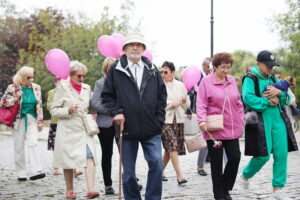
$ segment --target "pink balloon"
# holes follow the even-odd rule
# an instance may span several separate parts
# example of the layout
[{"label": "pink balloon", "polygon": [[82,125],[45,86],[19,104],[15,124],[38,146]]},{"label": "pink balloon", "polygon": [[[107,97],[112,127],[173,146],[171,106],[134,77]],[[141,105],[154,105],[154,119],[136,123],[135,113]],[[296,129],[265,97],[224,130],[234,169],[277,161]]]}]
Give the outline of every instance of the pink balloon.
[{"label": "pink balloon", "polygon": [[45,63],[48,70],[53,74],[63,79],[67,79],[70,69],[70,61],[68,56],[63,50],[59,49],[52,49],[48,51],[45,58]]},{"label": "pink balloon", "polygon": [[147,49],[146,49],[143,54],[143,56],[147,57],[151,62],[153,58],[152,56],[152,53]]},{"label": "pink balloon", "polygon": [[113,37],[106,35],[102,35],[98,40],[98,49],[102,55],[106,57],[110,57],[117,58],[118,55],[119,57],[117,46],[114,38]]},{"label": "pink balloon", "polygon": [[123,45],[124,45],[125,39],[123,35],[118,33],[115,33],[110,36],[114,39],[117,49],[117,55],[118,53],[117,57],[118,55],[117,59],[118,58],[124,53],[122,49]]},{"label": "pink balloon", "polygon": [[185,86],[187,90],[191,90],[198,82],[200,80],[201,74],[201,73],[198,67],[196,66],[188,66],[187,69],[186,67],[182,73],[182,79]]}]

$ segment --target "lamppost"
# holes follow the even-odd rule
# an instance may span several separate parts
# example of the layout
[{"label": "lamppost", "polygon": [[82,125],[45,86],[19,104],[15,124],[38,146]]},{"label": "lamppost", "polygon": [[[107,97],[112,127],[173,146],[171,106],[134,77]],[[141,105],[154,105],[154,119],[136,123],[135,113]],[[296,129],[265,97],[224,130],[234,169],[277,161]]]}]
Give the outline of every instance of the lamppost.
[{"label": "lamppost", "polygon": [[214,22],[213,11],[213,0],[211,0],[211,15],[210,19],[212,20],[210,20],[211,26],[211,59],[213,56],[213,50],[214,40],[213,35],[214,37],[213,32],[213,26]]}]

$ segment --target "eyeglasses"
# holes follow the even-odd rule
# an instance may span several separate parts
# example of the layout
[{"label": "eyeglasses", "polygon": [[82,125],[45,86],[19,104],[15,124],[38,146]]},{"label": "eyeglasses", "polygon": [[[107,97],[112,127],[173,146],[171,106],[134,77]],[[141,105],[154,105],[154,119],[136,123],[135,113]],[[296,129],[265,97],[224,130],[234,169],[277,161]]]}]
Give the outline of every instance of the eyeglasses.
[{"label": "eyeglasses", "polygon": [[75,74],[75,77],[76,75],[78,79],[85,78],[85,75],[81,74],[77,74],[79,75]]},{"label": "eyeglasses", "polygon": [[27,80],[34,79],[34,76],[27,76]]},{"label": "eyeglasses", "polygon": [[225,70],[231,70],[231,66],[220,66],[219,65],[220,69]]},{"label": "eyeglasses", "polygon": [[161,74],[167,75],[168,73],[168,71],[160,71],[160,75]]}]

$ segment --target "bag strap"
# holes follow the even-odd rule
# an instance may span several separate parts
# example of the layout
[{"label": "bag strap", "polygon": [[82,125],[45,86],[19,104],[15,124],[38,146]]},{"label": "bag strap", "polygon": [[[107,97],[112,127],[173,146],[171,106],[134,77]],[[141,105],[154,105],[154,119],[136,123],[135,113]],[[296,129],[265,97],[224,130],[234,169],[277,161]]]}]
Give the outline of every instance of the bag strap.
[{"label": "bag strap", "polygon": [[242,84],[244,83],[244,79],[247,77],[251,78],[253,80],[254,84],[255,93],[257,97],[261,97],[259,90],[259,88],[258,77],[252,73],[250,72],[248,72],[244,77],[243,75]]},{"label": "bag strap", "polygon": [[227,88],[228,88],[226,83],[225,93],[224,97],[224,101],[222,111],[222,115],[224,112],[225,106],[227,98]]},{"label": "bag strap", "polygon": [[[252,79],[254,83],[254,85],[255,93],[257,97],[261,97],[259,90],[259,86],[258,77],[252,73],[250,72],[249,72],[243,77],[242,81],[242,85],[246,76],[247,77],[248,77]],[[271,74],[271,80],[275,83],[276,83],[275,76],[274,74]]]}]

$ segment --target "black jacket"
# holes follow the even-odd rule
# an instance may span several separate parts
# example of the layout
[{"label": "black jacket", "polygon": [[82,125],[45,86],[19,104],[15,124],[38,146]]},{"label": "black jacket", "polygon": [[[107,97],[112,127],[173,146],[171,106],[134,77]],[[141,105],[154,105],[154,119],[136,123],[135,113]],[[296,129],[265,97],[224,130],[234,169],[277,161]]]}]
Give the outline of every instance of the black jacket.
[{"label": "black jacket", "polygon": [[107,106],[112,115],[115,116],[118,114],[124,114],[125,118],[125,124],[123,133],[124,137],[129,138],[146,137],[148,136],[161,134],[162,129],[165,119],[165,111],[167,94],[165,85],[157,69],[146,57],[142,57],[142,62],[145,63],[140,91],[128,67],[128,63],[126,55],[123,55],[120,60],[113,64],[109,71],[105,81],[101,96],[102,96],[104,105]]}]

